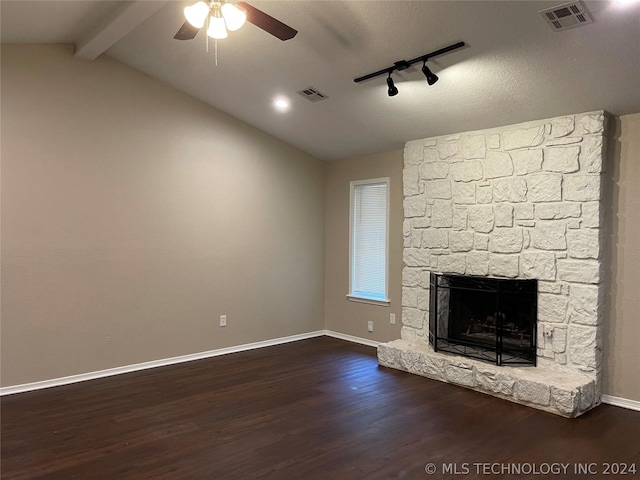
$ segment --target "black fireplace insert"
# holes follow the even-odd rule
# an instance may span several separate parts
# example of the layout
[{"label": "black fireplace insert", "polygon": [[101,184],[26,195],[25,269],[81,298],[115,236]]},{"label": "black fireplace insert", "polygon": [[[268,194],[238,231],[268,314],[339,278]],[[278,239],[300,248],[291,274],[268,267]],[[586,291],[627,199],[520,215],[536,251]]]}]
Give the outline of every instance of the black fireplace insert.
[{"label": "black fireplace insert", "polygon": [[429,341],[435,351],[443,351],[491,362],[497,365],[536,365],[537,281],[538,280],[519,280],[439,274],[431,273],[430,281]]}]

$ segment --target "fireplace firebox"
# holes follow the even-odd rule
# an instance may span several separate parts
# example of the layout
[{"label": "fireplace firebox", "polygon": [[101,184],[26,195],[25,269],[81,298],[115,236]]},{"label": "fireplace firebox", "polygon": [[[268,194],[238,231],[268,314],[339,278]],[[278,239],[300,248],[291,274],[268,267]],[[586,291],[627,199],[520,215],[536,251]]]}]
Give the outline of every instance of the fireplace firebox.
[{"label": "fireplace firebox", "polygon": [[537,281],[537,280],[519,280],[439,274],[431,273],[430,288],[429,341],[435,351],[442,351],[491,362],[497,365],[536,365]]}]

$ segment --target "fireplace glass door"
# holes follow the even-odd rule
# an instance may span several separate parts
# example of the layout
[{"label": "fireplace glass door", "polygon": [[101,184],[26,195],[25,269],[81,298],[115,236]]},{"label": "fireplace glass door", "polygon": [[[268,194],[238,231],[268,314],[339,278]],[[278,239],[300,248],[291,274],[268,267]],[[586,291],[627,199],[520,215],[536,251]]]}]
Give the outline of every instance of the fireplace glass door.
[{"label": "fireplace glass door", "polygon": [[437,274],[431,273],[430,284],[429,340],[435,351],[443,351],[490,362],[500,365],[535,365],[536,359],[537,287],[537,280],[516,280]]}]

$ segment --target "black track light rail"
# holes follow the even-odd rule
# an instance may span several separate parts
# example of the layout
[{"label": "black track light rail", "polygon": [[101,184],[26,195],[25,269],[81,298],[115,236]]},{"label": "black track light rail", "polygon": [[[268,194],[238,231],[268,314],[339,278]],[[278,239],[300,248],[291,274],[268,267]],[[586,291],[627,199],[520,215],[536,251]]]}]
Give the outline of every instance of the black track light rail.
[{"label": "black track light rail", "polygon": [[447,53],[465,46],[465,42],[459,42],[435,51],[410,60],[402,60],[395,62],[393,66],[354,79],[354,82],[358,83],[381,75],[390,74],[395,71],[399,71],[404,70],[416,63],[425,62],[431,58]]}]

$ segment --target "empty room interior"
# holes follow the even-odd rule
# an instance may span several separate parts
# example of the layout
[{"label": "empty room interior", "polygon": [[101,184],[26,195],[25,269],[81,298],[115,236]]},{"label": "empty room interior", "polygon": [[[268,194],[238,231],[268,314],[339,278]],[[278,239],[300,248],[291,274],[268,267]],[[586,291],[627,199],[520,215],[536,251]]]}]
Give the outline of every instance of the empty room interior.
[{"label": "empty room interior", "polygon": [[1,475],[3,479],[213,479],[640,478],[640,0],[407,1],[49,0],[0,0],[1,281],[0,364]]}]

